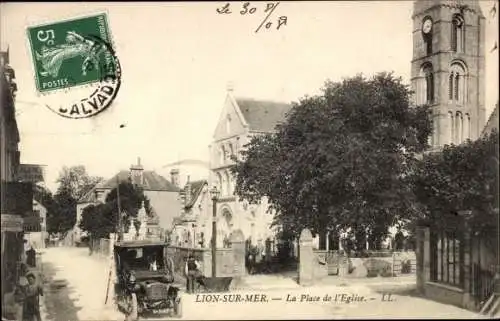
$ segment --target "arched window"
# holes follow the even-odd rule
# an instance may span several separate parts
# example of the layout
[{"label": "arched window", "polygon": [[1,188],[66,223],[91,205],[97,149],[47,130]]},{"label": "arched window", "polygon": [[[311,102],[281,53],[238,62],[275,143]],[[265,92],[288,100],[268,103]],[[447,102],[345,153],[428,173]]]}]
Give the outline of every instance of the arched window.
[{"label": "arched window", "polygon": [[434,100],[434,80],[433,69],[432,64],[428,63],[424,65],[423,64],[420,75],[421,76],[420,80],[421,84],[419,90],[420,91],[419,96],[420,97],[419,102],[421,104],[431,104]]},{"label": "arched window", "polygon": [[465,103],[467,100],[467,94],[466,71],[464,66],[460,63],[456,62],[451,65],[450,69],[449,80],[448,78],[449,86],[449,100],[459,104]]},{"label": "arched window", "polygon": [[234,151],[233,146],[231,143],[228,143],[228,148],[229,160],[230,158],[230,157],[234,155]]},{"label": "arched window", "polygon": [[464,20],[462,16],[458,14],[457,14],[452,17],[451,41],[451,47],[452,51],[459,52],[464,52],[465,36],[465,25]]},{"label": "arched window", "polygon": [[232,195],[232,187],[231,176],[229,172],[230,171],[226,171],[225,173],[226,191],[227,195]]},{"label": "arched window", "polygon": [[424,34],[423,37],[425,45],[426,56],[427,55],[431,55],[433,52],[433,38],[432,31],[427,34]]},{"label": "arched window", "polygon": [[226,160],[226,149],[224,145],[222,145],[221,148],[221,163],[224,164]]},{"label": "arched window", "polygon": [[463,131],[462,133],[463,127],[463,121],[462,114],[461,112],[457,112],[455,118],[455,141],[457,144],[461,144],[463,141]]},{"label": "arched window", "polygon": [[239,151],[240,145],[239,147],[240,143],[240,138],[238,137],[236,138],[235,147],[235,155],[239,160]]},{"label": "arched window", "polygon": [[217,185],[219,192],[220,190],[221,195],[223,195],[223,186],[222,175],[219,173],[215,174],[217,175],[217,183],[218,187]]},{"label": "arched window", "polygon": [[469,114],[465,114],[464,116],[463,123],[463,137],[464,141],[470,139],[470,116]]}]

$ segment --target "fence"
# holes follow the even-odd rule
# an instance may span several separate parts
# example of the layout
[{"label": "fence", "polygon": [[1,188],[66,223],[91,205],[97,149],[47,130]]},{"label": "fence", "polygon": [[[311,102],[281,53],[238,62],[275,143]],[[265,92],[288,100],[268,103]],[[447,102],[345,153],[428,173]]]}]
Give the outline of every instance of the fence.
[{"label": "fence", "polygon": [[480,305],[484,304],[493,293],[494,291],[495,280],[494,279],[494,273],[493,269],[488,270],[482,269],[480,265],[475,262],[472,266],[472,295],[474,298],[476,305]]}]

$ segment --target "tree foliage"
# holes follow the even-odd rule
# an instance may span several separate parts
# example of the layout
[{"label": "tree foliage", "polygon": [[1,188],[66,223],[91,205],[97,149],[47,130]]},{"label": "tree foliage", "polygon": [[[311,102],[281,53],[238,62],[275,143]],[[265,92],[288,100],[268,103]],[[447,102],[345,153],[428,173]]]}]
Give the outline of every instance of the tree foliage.
[{"label": "tree foliage", "polygon": [[59,184],[58,188],[53,197],[53,203],[50,209],[48,207],[47,218],[47,231],[50,233],[62,233],[63,235],[73,228],[76,223],[76,206],[79,199],[99,182],[103,179],[102,178],[89,176],[86,171],[85,167],[80,165],[81,166],[63,167],[57,180]]},{"label": "tree foliage", "polygon": [[138,212],[143,203],[147,212],[151,210],[150,203],[143,190],[139,187],[129,182],[121,182],[118,189],[114,188],[106,197],[104,204],[90,205],[84,208],[79,226],[82,230],[91,233],[93,238],[109,237],[109,233],[118,233],[118,223],[119,219],[118,212],[118,194],[120,201],[120,207],[122,214],[122,222],[125,232],[132,221],[137,228],[140,226],[138,221],[136,220]]},{"label": "tree foliage", "polygon": [[84,166],[79,165],[77,166],[67,167],[65,166],[60,173],[57,181],[59,184],[56,194],[65,191],[69,192],[74,199],[78,200],[82,197],[95,186],[95,185],[103,180],[101,177],[89,176]]},{"label": "tree foliage", "polygon": [[414,164],[414,155],[426,149],[428,137],[432,130],[428,115],[429,109],[425,106],[413,107],[409,101],[409,88],[391,74],[383,73],[368,79],[360,75],[337,83],[327,81],[321,95],[303,98],[293,106],[284,123],[276,126],[276,132],[253,137],[242,153],[243,161],[237,161],[233,171],[237,179],[236,194],[250,202],[257,202],[263,197],[267,197],[271,209],[275,211],[275,223],[297,235],[304,228],[310,228],[314,232],[323,232],[329,229],[352,228],[357,231],[369,230],[374,234],[384,234],[389,226],[413,214],[410,186],[407,181],[408,173]]},{"label": "tree foliage", "polygon": [[425,155],[422,161],[413,175],[415,195],[422,208],[422,214],[420,218],[439,228],[463,228],[461,211],[472,211],[472,215],[468,221],[471,226],[481,231],[487,231],[497,226],[498,216],[498,149],[499,137],[497,132],[493,132],[489,136],[481,138],[473,142],[469,141],[459,146],[452,145],[444,147],[442,151]]},{"label": "tree foliage", "polygon": [[66,233],[73,228],[76,222],[76,209],[77,201],[73,198],[69,192],[65,190],[61,190],[56,194],[54,196],[54,202],[52,208],[48,209],[47,216],[47,231],[52,234],[55,233],[60,233],[64,235]]}]

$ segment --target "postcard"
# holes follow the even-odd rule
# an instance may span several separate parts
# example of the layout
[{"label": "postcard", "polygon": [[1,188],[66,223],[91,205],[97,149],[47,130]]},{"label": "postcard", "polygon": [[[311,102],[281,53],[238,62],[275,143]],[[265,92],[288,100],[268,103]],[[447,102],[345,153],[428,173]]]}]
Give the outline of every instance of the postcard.
[{"label": "postcard", "polygon": [[498,121],[498,0],[419,0],[415,1],[329,1],[89,2],[7,2],[0,4],[2,320],[84,321],[95,320],[269,320],[305,319],[498,318],[500,313],[499,283]]}]

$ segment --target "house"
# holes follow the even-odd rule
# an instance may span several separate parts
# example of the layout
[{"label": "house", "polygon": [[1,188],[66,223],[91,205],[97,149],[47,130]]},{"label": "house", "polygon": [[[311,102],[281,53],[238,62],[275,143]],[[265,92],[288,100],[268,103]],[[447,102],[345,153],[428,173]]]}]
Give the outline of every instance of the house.
[{"label": "house", "polygon": [[47,209],[34,195],[33,204],[33,213],[28,219],[34,223],[30,224],[26,224],[27,218],[25,218],[25,237],[29,242],[35,249],[41,249],[46,247],[45,240],[49,237],[46,226],[47,213]]},{"label": "house", "polygon": [[[268,204],[265,198],[259,205],[249,204],[245,201],[241,201],[234,195],[235,179],[229,170],[235,163],[231,160],[231,156],[241,157],[240,152],[253,136],[273,132],[277,124],[285,120],[286,113],[291,109],[291,105],[286,103],[235,97],[230,87],[227,94],[223,108],[213,136],[213,143],[209,146],[210,168],[209,186],[216,185],[220,193],[216,204],[218,240],[219,246],[221,241],[228,238],[233,231],[241,229],[247,242],[255,245],[274,239],[275,232],[270,228],[273,220],[273,214],[267,212]],[[211,231],[207,230],[204,235],[207,240],[211,238]]]},{"label": "house", "polygon": [[98,184],[80,199],[77,204],[77,221],[73,235],[73,240],[78,240],[83,234],[78,227],[81,217],[84,208],[91,204],[104,203],[109,192],[117,186],[118,182],[130,181],[143,188],[145,196],[150,200],[150,204],[156,214],[160,228],[167,230],[172,229],[173,218],[178,215],[181,204],[179,198],[179,188],[176,181],[171,182],[158,174],[154,171],[144,170],[139,158],[137,164],[131,166],[128,171],[124,170],[119,172],[111,178]]}]

